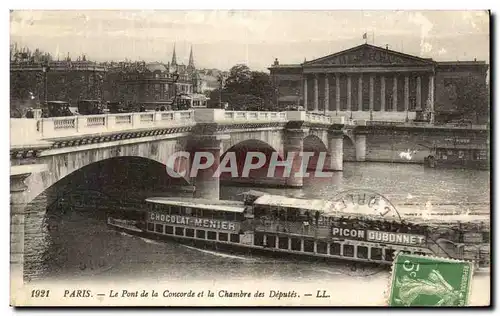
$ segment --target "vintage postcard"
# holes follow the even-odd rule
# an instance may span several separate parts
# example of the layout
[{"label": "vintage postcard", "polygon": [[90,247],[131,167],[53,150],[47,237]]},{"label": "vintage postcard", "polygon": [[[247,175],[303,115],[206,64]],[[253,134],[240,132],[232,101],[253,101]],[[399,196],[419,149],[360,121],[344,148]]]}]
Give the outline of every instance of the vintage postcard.
[{"label": "vintage postcard", "polygon": [[15,11],[10,12],[10,112],[11,306],[490,306],[490,118],[490,13],[486,11],[133,11]]}]

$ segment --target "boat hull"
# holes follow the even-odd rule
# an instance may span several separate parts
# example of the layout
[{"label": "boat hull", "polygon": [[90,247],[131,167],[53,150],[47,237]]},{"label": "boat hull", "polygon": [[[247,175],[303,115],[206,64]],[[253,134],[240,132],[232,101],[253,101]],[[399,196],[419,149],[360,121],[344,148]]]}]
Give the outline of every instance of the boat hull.
[{"label": "boat hull", "polygon": [[[393,262],[392,256],[386,260],[374,260],[370,259],[345,256],[335,256],[312,252],[297,251],[280,249],[272,247],[266,247],[244,244],[203,239],[189,238],[182,236],[168,235],[139,229],[135,227],[128,227],[119,225],[115,225],[108,222],[108,226],[118,231],[152,240],[161,241],[173,241],[182,244],[202,249],[207,249],[219,251],[232,254],[255,255],[260,255],[283,259],[319,262],[327,262],[348,264],[352,270],[356,270],[359,266],[374,267],[380,267],[388,270]],[[479,268],[484,271],[485,267]]]}]

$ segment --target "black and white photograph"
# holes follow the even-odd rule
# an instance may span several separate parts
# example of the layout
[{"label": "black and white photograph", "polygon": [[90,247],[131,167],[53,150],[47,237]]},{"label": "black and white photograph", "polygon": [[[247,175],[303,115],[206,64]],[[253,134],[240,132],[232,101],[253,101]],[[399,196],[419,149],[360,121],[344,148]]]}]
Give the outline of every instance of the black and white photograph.
[{"label": "black and white photograph", "polygon": [[10,304],[17,307],[32,306],[206,306],[461,307],[490,305],[491,228],[490,177],[491,102],[490,11],[183,10],[113,10],[10,10],[10,51]]}]

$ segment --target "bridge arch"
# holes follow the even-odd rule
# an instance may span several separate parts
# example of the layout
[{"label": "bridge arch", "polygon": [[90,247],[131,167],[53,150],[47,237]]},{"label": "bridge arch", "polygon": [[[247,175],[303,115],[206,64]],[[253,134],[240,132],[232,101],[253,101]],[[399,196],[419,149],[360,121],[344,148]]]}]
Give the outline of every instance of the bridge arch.
[{"label": "bridge arch", "polygon": [[308,164],[307,169],[310,170],[316,169],[318,163],[319,155],[320,153],[324,153],[325,157],[325,166],[323,167],[327,167],[328,160],[329,154],[327,146],[323,140],[318,136],[313,134],[309,134],[304,138],[303,143],[303,152],[312,152],[315,154],[309,160]]},{"label": "bridge arch", "polygon": [[[40,162],[46,165],[46,170],[38,173],[31,174],[24,182],[28,188],[24,193],[24,202],[28,204],[47,190],[64,190],[65,186],[75,185],[71,183],[79,179],[90,186],[93,181],[101,182],[110,177],[119,176],[121,180],[130,177],[134,177],[136,186],[143,183],[141,177],[137,175],[137,170],[144,170],[148,169],[156,170],[147,177],[151,180],[166,181],[171,178],[173,183],[180,185],[186,185],[189,183],[188,172],[186,177],[180,177],[176,180],[168,174],[176,175],[186,167],[188,162],[184,161],[168,167],[165,164],[166,158],[159,160],[158,156],[141,155],[139,152],[129,153],[116,148],[108,150],[101,150],[70,152],[63,154],[41,157]],[[166,171],[170,168],[170,174]]]},{"label": "bridge arch", "polygon": [[[259,152],[264,154],[266,158],[265,164],[259,169],[250,171],[249,178],[261,176],[266,171],[269,166],[269,163],[273,154],[277,155],[278,161],[283,161],[283,154],[267,142],[261,140],[255,139],[249,139],[247,140],[241,141],[227,149],[221,156],[221,162],[223,162],[225,157],[230,153],[234,153],[236,159],[238,175],[239,176],[243,175],[242,174],[247,155],[250,152]],[[228,173],[221,173],[221,180],[227,179],[231,175]],[[257,163],[258,158],[253,158],[252,163]]]}]

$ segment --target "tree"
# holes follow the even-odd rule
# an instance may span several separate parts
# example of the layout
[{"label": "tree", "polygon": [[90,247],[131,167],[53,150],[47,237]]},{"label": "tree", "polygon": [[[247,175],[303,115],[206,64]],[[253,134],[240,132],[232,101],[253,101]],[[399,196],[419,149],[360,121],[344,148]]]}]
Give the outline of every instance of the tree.
[{"label": "tree", "polygon": [[248,66],[241,64],[237,64],[230,69],[229,74],[226,79],[225,84],[224,90],[229,93],[245,94],[249,93],[251,78],[251,72]]},{"label": "tree", "polygon": [[490,117],[490,103],[489,88],[487,83],[474,77],[464,77],[466,78],[461,78],[455,83],[456,89],[456,95],[455,104],[459,111],[465,115],[469,115],[473,116],[476,122],[483,121],[488,121]]},{"label": "tree", "polygon": [[276,91],[275,86],[272,81],[269,74],[264,72],[252,71],[251,74],[250,90],[250,94],[258,97],[262,99],[264,103],[265,108],[273,108],[275,104],[275,99]]},{"label": "tree", "polygon": [[210,108],[220,108],[219,98],[220,96],[220,89],[218,88],[210,91],[206,91],[205,94],[209,99],[207,102],[207,107]]},{"label": "tree", "polygon": [[234,66],[230,69],[229,74],[223,86],[222,95],[222,102],[228,102],[233,109],[244,110],[265,110],[274,109],[275,105],[275,88],[268,74],[264,72],[252,71],[245,65],[239,64]]}]

